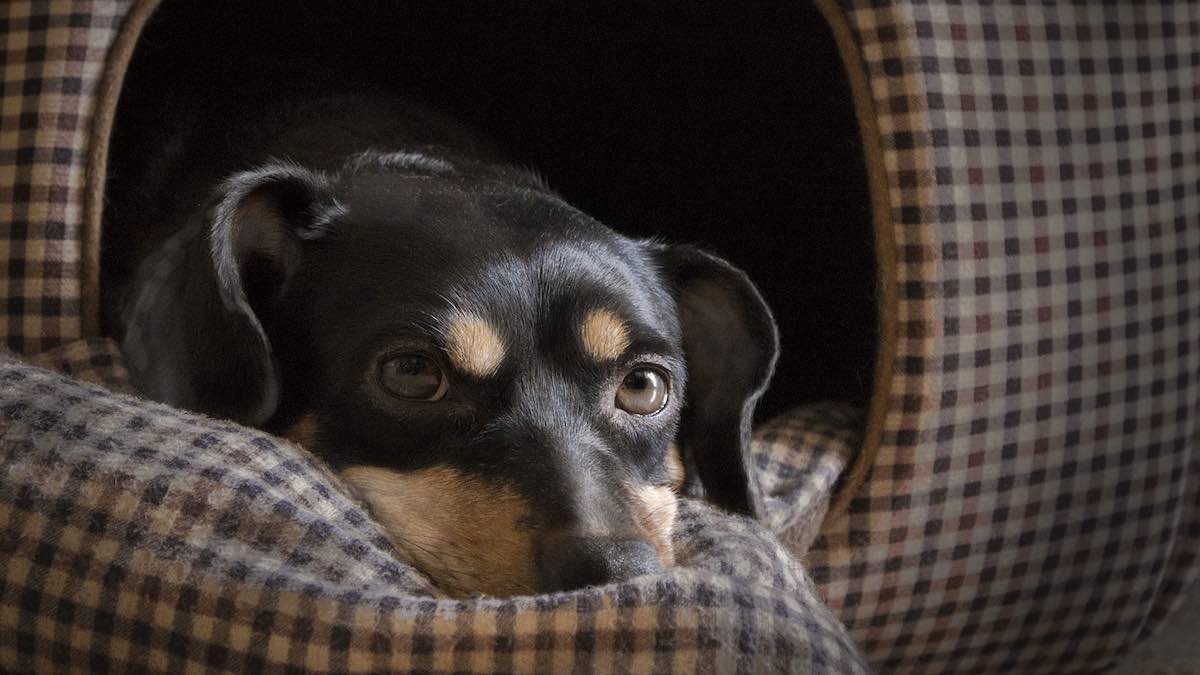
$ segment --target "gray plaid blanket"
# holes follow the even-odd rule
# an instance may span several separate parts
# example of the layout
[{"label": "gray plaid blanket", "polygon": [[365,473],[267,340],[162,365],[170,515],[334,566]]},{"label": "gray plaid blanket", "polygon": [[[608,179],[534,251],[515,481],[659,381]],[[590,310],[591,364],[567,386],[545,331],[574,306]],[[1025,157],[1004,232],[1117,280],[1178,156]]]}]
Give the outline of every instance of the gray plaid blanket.
[{"label": "gray plaid blanket", "polygon": [[[683,501],[675,542],[679,565],[664,574],[599,588],[534,597],[447,599],[400,559],[378,525],[349,497],[337,477],[306,452],[274,436],[112,392],[126,386],[119,356],[110,343],[95,341],[70,346],[41,361],[70,376],[0,357],[0,669],[11,672],[78,671],[533,672],[865,672],[862,658],[793,556],[759,523],[724,515],[698,502]],[[845,459],[787,450],[790,425],[776,422],[760,443],[759,467],[771,475],[768,522],[794,550],[806,547]],[[822,416],[809,411],[800,422]]]}]

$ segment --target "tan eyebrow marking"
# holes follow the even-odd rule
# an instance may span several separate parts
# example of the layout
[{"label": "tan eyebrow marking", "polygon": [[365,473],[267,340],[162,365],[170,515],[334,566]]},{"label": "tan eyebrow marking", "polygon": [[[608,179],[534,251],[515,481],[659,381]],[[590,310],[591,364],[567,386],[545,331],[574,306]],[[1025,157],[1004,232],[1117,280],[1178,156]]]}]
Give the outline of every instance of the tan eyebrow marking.
[{"label": "tan eyebrow marking", "polygon": [[495,328],[479,316],[472,314],[462,314],[452,319],[446,334],[445,351],[455,367],[462,372],[479,377],[486,377],[494,374],[499,368],[506,353],[506,347]]},{"label": "tan eyebrow marking", "polygon": [[605,309],[598,309],[590,312],[585,319],[581,327],[581,336],[583,345],[588,354],[598,361],[611,361],[619,357],[630,345],[629,333],[626,324],[612,311]]}]

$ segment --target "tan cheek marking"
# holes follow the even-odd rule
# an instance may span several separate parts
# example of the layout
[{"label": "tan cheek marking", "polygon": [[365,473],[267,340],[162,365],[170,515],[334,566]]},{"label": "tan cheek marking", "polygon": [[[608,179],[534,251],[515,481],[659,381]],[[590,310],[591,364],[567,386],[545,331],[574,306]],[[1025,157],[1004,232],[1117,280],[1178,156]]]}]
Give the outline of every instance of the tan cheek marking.
[{"label": "tan cheek marking", "polygon": [[674,565],[674,555],[672,538],[677,509],[677,498],[673,490],[667,486],[628,486],[633,499],[634,510],[638,522],[657,552],[660,560],[665,568]]},{"label": "tan cheek marking", "polygon": [[288,439],[307,449],[313,449],[316,444],[318,429],[316,418],[310,414],[306,414],[283,431],[283,437]]},{"label": "tan cheek marking", "polygon": [[445,351],[455,367],[462,372],[479,377],[486,377],[495,373],[501,364],[506,352],[505,344],[491,325],[478,316],[472,315],[463,315],[452,321],[447,332]]},{"label": "tan cheek marking", "polygon": [[452,595],[483,593],[502,596],[533,592],[536,582],[533,555],[532,531],[525,524],[529,515],[529,505],[513,490],[466,475],[447,467],[437,467],[411,472],[401,472],[379,467],[353,466],[341,471],[342,477],[353,486],[397,546],[415,566],[431,578],[438,587]]},{"label": "tan cheek marking", "polygon": [[609,361],[614,360],[623,354],[630,344],[628,330],[624,322],[612,312],[608,310],[601,309],[590,312],[585,319],[581,328],[581,337],[583,345],[588,354],[598,361]]},{"label": "tan cheek marking", "polygon": [[671,489],[677,492],[682,489],[685,476],[685,469],[677,442],[672,441],[668,445],[666,461],[668,473]]}]

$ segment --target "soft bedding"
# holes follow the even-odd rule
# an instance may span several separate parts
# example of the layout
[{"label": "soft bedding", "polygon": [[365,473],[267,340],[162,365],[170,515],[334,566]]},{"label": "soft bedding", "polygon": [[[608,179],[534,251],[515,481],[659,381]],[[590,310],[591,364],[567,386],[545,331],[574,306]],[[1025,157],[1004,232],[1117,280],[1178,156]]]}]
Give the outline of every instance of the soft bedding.
[{"label": "soft bedding", "polygon": [[357,672],[866,672],[861,657],[793,555],[808,547],[846,457],[847,444],[831,443],[828,454],[802,444],[810,432],[817,440],[837,437],[828,430],[856,418],[844,409],[820,407],[799,411],[765,426],[755,447],[769,506],[765,524],[723,514],[698,501],[682,500],[675,537],[678,565],[664,574],[569,593],[513,598],[447,599],[401,559],[380,528],[347,493],[338,478],[302,449],[268,434],[117,393],[126,387],[119,353],[105,340],[72,344],[31,364],[0,357],[0,669],[15,673],[67,669],[103,672],[186,670]]}]

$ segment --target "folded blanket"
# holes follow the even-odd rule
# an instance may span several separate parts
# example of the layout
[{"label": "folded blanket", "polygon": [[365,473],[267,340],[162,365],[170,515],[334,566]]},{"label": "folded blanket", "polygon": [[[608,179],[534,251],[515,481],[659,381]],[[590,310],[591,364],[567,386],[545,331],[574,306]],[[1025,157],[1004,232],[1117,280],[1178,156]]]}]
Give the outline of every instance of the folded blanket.
[{"label": "folded blanket", "polygon": [[[447,599],[401,559],[378,525],[348,496],[338,477],[305,451],[275,436],[109,391],[124,385],[119,356],[109,343],[95,341],[42,360],[75,378],[0,357],[0,669],[17,673],[62,669],[103,671],[207,669],[245,671],[298,669],[325,672],[409,671],[444,672],[866,672],[860,655],[792,555],[761,524],[722,514],[697,501],[682,500],[675,540],[678,566],[663,574],[603,587],[533,597]],[[779,518],[789,533],[797,519]],[[774,451],[761,455],[760,463],[770,465]],[[776,491],[776,506],[790,503]]]}]

